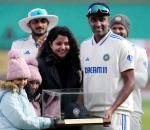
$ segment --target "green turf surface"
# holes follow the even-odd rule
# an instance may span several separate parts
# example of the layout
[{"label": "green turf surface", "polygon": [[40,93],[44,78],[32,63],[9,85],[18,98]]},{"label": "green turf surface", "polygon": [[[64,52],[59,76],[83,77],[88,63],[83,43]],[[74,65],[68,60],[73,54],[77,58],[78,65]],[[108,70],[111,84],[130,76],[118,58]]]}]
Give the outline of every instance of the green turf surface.
[{"label": "green turf surface", "polygon": [[143,106],[144,114],[142,118],[142,130],[150,130],[150,100],[144,100],[143,102]]}]

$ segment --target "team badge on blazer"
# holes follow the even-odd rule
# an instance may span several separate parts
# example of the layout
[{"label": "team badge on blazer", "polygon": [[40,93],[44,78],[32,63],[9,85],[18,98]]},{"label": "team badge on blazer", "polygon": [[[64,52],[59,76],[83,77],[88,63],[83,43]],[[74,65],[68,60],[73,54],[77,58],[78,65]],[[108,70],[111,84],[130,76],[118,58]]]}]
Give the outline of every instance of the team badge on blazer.
[{"label": "team badge on blazer", "polygon": [[104,62],[105,61],[108,61],[110,58],[109,54],[105,54],[103,57]]}]

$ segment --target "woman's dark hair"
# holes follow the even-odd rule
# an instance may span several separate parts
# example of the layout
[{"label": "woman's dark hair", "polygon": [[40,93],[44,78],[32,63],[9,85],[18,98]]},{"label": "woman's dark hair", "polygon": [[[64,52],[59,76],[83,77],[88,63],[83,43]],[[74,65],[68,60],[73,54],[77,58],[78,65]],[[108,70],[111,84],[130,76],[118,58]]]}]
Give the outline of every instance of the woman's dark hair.
[{"label": "woman's dark hair", "polygon": [[53,42],[58,36],[59,35],[67,36],[69,41],[70,49],[69,53],[67,54],[67,58],[72,61],[75,66],[79,69],[81,69],[80,61],[79,56],[79,50],[78,46],[77,41],[71,31],[65,26],[57,26],[52,29],[50,31],[45,42],[44,43],[44,44],[41,49],[39,54],[38,57],[39,58],[45,57],[52,53],[53,53],[51,47],[50,49],[50,44],[54,43]]}]

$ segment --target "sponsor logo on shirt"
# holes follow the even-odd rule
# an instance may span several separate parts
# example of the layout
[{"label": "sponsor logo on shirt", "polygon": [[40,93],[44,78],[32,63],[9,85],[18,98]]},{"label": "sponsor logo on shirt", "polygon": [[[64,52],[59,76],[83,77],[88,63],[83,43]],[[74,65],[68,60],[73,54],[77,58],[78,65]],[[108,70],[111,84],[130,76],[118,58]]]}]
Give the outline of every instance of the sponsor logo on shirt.
[{"label": "sponsor logo on shirt", "polygon": [[29,50],[28,50],[23,54],[31,54]]},{"label": "sponsor logo on shirt", "polygon": [[132,62],[133,60],[133,56],[132,55],[128,55],[127,58],[128,61]]},{"label": "sponsor logo on shirt", "polygon": [[107,73],[108,70],[107,67],[85,67],[84,70],[85,74],[94,73],[103,73],[103,74]]},{"label": "sponsor logo on shirt", "polygon": [[89,60],[88,56],[86,59],[85,57],[85,61],[89,61]]}]

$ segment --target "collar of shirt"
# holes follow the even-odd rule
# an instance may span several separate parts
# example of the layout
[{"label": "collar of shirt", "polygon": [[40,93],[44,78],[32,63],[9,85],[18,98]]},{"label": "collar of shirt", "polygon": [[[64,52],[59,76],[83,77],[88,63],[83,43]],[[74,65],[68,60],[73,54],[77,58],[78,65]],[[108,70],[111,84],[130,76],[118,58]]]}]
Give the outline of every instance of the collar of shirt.
[{"label": "collar of shirt", "polygon": [[[38,43],[37,44],[33,38],[32,34],[30,34],[29,37],[30,40],[32,40],[36,47],[36,48],[40,48],[42,46],[40,45]],[[47,31],[46,36],[44,40],[46,40],[48,33]]]},{"label": "collar of shirt", "polygon": [[97,43],[96,42],[94,38],[94,34],[92,37],[92,45],[102,45],[108,37],[111,33],[112,33],[111,28],[108,33]]}]

